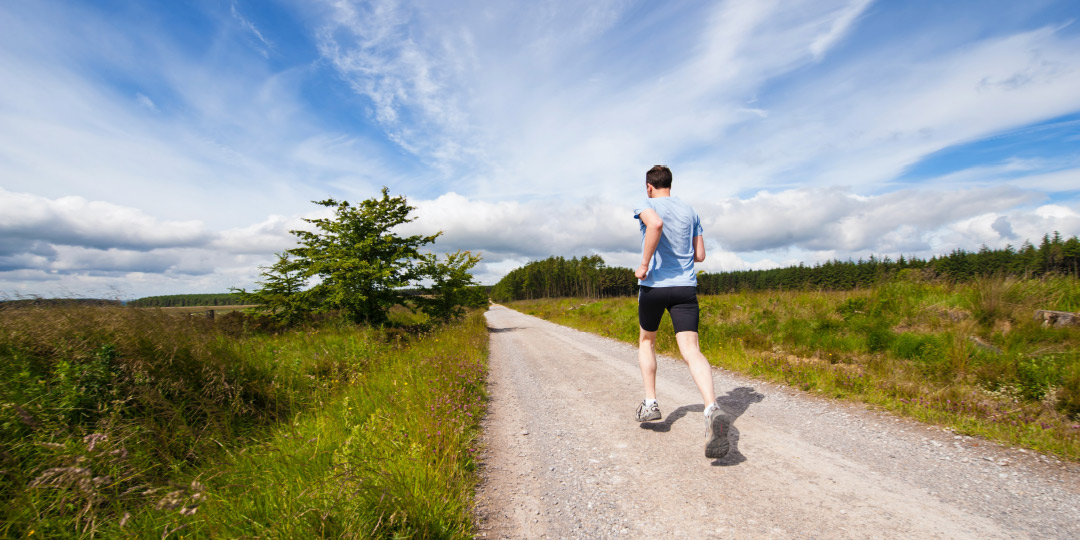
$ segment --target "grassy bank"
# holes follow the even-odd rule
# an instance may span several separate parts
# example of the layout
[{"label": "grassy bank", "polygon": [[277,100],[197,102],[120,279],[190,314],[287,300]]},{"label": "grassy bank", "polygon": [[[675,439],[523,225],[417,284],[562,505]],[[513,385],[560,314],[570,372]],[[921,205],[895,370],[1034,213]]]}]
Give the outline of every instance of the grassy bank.
[{"label": "grassy bank", "polygon": [[469,508],[473,481],[472,445],[482,405],[487,333],[479,313],[461,323],[440,328],[382,329],[332,325],[274,334],[248,334],[205,319],[142,309],[74,307],[6,310],[0,314],[0,457],[0,494],[6,502],[0,514],[0,534],[11,537],[347,537],[386,536],[467,537],[470,532]]},{"label": "grassy bank", "polygon": [[[1036,309],[1080,311],[1080,283],[1075,279],[1020,280],[995,277],[957,286],[902,278],[875,288],[850,292],[765,292],[701,297],[701,343],[706,356],[718,366],[827,396],[856,400],[963,432],[1080,461],[1080,327],[1046,328],[1032,317]],[[637,341],[636,298],[595,301],[568,299],[514,302],[511,307],[560,323],[633,343]],[[657,343],[662,352],[677,356],[677,350],[666,314]]]}]

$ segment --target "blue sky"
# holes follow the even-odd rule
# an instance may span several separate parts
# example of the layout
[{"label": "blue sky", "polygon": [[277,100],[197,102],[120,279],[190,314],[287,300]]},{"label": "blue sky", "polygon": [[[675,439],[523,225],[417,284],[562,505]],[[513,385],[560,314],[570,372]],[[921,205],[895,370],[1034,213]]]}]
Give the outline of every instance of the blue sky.
[{"label": "blue sky", "polygon": [[406,232],[444,231],[434,250],[482,252],[478,278],[489,284],[527,260],[598,253],[613,265],[632,266],[640,241],[631,208],[644,195],[643,172],[658,162],[673,167],[674,194],[694,203],[702,217],[709,256],[703,269],[723,271],[883,255],[928,255],[1035,241],[1047,232],[1080,235],[1080,5],[1075,2],[787,1],[656,2],[198,1],[11,1],[0,3],[0,279],[0,294],[131,297],[251,287],[261,266],[295,242],[289,233],[322,210],[310,201],[331,197],[356,201],[376,195],[384,184],[418,208]]}]

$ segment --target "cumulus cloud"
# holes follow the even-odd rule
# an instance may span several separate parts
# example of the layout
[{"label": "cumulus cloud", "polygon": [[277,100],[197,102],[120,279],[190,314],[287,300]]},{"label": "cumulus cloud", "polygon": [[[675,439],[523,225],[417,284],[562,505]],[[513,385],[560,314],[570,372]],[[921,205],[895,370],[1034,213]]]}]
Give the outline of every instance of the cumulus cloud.
[{"label": "cumulus cloud", "polygon": [[[865,197],[843,188],[806,188],[773,192],[763,191],[744,199],[736,197],[712,202],[692,200],[702,217],[709,256],[700,269],[714,271],[756,269],[837,259],[864,258],[870,254],[931,256],[957,248],[974,249],[983,244],[998,248],[1028,239],[1036,243],[1043,234],[1057,230],[1066,235],[1080,234],[1080,207],[1057,203],[1028,207],[1040,197],[1026,191],[1000,186],[955,192],[914,189]],[[253,225],[214,232],[199,231],[197,244],[166,243],[153,247],[162,237],[152,237],[133,249],[121,245],[131,239],[109,242],[104,234],[80,245],[53,243],[52,239],[78,237],[74,234],[54,234],[40,238],[4,236],[0,244],[0,283],[5,290],[42,290],[42,284],[74,290],[83,287],[123,286],[129,295],[154,294],[157,287],[223,291],[231,287],[250,287],[258,278],[258,267],[272,262],[273,254],[296,245],[290,230],[310,227],[300,216],[273,216]],[[399,234],[428,234],[444,232],[430,248],[438,254],[466,248],[485,257],[474,273],[481,282],[494,283],[509,271],[529,261],[560,255],[567,257],[598,254],[611,266],[632,266],[639,256],[640,234],[630,206],[608,201],[485,201],[450,192],[432,200],[413,199],[415,221],[400,227]],[[131,217],[134,226],[163,224],[146,215],[118,212],[117,216]],[[320,209],[314,217],[330,217],[330,209]],[[91,208],[86,202],[74,208]]]},{"label": "cumulus cloud", "polygon": [[201,222],[162,220],[135,209],[103,201],[89,201],[80,197],[64,197],[52,199],[24,193],[15,193],[0,189],[0,284],[8,285],[47,282],[70,284],[91,276],[103,279],[124,279],[131,274],[169,276],[172,281],[220,273],[234,267],[246,268],[246,275],[254,274],[259,258],[244,255],[272,253],[281,241],[280,228],[289,223],[303,222],[298,217],[287,220],[273,217],[262,223],[217,233],[206,229]]},{"label": "cumulus cloud", "polygon": [[1016,236],[1006,216],[1000,216],[995,219],[991,225],[991,228],[1003,239],[1014,239]]},{"label": "cumulus cloud", "polygon": [[502,257],[536,259],[545,258],[554,254],[583,255],[606,251],[619,251],[636,242],[637,229],[631,210],[600,201],[566,202],[549,200],[528,202],[490,202],[475,200],[451,192],[432,200],[415,202],[417,220],[402,229],[410,234],[428,234],[439,229],[444,233],[436,240],[435,247],[438,251],[475,250]]},{"label": "cumulus cloud", "polygon": [[1035,199],[1031,193],[1005,187],[960,191],[905,190],[874,196],[859,196],[848,189],[832,187],[828,188],[803,188],[776,192],[762,192],[748,199],[729,199],[717,203],[700,205],[705,223],[725,248],[738,252],[766,250],[792,246],[810,250],[838,250],[852,252],[861,250],[898,251],[923,251],[929,248],[926,235],[949,223],[989,212],[1007,210]]},{"label": "cumulus cloud", "polygon": [[[289,231],[309,229],[309,225],[298,216],[289,217],[273,215],[261,222],[244,227],[233,228],[220,232],[211,244],[213,248],[236,254],[267,254],[278,253],[296,247],[296,237]],[[319,215],[311,217],[330,217],[327,215]]]},{"label": "cumulus cloud", "polygon": [[[1021,237],[1036,240],[1049,231],[1058,230],[1067,235],[1080,234],[1077,210],[1063,205],[1045,205],[1029,209],[1043,196],[1006,185],[957,191],[910,189],[870,196],[858,195],[849,188],[802,188],[773,192],[763,191],[743,200],[737,197],[716,201],[692,200],[702,218],[709,257],[702,269],[713,271],[750,269],[863,257],[873,254],[931,256],[957,248],[974,249],[983,244],[1000,247]],[[412,234],[427,234],[440,229],[444,233],[436,242],[437,251],[464,249],[485,252],[485,272],[497,275],[520,264],[554,255],[573,256],[600,254],[611,265],[631,266],[639,255],[640,234],[628,206],[600,201],[573,203],[551,200],[490,202],[449,193],[436,199],[416,202],[418,219],[402,231]]]},{"label": "cumulus cloud", "polygon": [[81,197],[66,197],[51,199],[30,194],[9,192],[0,188],[0,235],[6,239],[20,239],[49,243],[55,245],[81,246],[99,249],[118,248],[143,251],[163,247],[192,246],[205,244],[211,236],[199,221],[160,221],[139,210],[99,201],[89,201]]}]

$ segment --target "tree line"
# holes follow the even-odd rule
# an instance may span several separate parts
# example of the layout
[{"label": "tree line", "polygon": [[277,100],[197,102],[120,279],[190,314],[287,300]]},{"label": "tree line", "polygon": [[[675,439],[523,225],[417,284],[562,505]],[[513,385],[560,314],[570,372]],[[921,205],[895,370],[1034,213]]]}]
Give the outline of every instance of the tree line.
[{"label": "tree line", "polygon": [[[1036,277],[1052,274],[1080,277],[1080,238],[1074,236],[1067,239],[1056,233],[1044,235],[1038,247],[1026,240],[1019,248],[1009,245],[998,250],[985,246],[974,252],[958,249],[947,254],[926,259],[901,256],[897,259],[873,256],[855,261],[833,260],[809,266],[803,264],[782,268],[711,273],[698,272],[698,289],[700,294],[717,294],[740,291],[789,290],[847,290],[872,286],[892,278],[902,271],[909,270],[920,272],[925,278],[959,282],[992,275],[1009,275],[1021,277]],[[596,298],[614,296],[630,296],[637,293],[637,281],[631,269],[606,266],[600,256],[567,259],[556,257],[531,262],[510,272],[492,289],[491,296],[494,301],[505,301],[551,297],[577,297]]]},{"label": "tree line", "polygon": [[599,254],[579,258],[575,257],[570,259],[556,256],[538,261],[534,261],[512,271],[502,278],[491,290],[491,298],[496,301],[502,301],[567,296],[597,298],[634,295],[637,290],[637,281],[631,270],[619,267],[607,267]]},{"label": "tree line", "polygon": [[845,290],[876,285],[908,269],[921,272],[925,278],[961,282],[993,275],[1008,275],[1020,277],[1036,277],[1052,274],[1080,277],[1080,240],[1075,236],[1065,239],[1057,232],[1044,236],[1038,247],[1026,241],[1018,249],[1010,245],[1000,249],[992,249],[985,246],[974,252],[957,249],[948,254],[924,259],[900,256],[896,261],[888,257],[879,258],[872,255],[867,260],[849,261],[834,260],[812,266],[801,265],[783,268],[715,273],[698,273],[699,292],[703,294],[717,294],[737,291],[786,290]]},{"label": "tree line", "polygon": [[207,293],[205,294],[186,294],[166,295],[145,297],[129,301],[126,305],[137,307],[177,307],[238,305],[243,303],[243,298],[239,295],[231,293]]}]

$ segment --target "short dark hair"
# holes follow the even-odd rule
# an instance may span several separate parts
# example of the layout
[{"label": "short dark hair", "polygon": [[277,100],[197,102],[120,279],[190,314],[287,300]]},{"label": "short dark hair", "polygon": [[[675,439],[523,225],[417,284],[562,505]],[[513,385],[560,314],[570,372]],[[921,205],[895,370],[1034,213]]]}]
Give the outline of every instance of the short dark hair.
[{"label": "short dark hair", "polygon": [[669,168],[664,165],[654,165],[646,174],[646,182],[655,188],[662,189],[670,189],[672,181],[672,174]]}]

